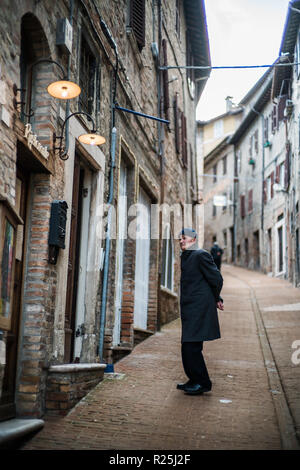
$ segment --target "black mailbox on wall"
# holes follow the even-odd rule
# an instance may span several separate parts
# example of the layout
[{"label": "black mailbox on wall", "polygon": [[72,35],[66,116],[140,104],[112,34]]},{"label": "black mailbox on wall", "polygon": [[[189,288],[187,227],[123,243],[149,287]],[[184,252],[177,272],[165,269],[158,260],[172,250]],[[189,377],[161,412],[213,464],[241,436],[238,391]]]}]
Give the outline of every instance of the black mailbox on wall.
[{"label": "black mailbox on wall", "polygon": [[66,228],[67,214],[68,204],[64,201],[60,201],[56,200],[52,202],[51,209],[50,223],[48,245],[49,243],[49,263],[56,264],[58,252],[59,248],[65,248],[65,240]]}]

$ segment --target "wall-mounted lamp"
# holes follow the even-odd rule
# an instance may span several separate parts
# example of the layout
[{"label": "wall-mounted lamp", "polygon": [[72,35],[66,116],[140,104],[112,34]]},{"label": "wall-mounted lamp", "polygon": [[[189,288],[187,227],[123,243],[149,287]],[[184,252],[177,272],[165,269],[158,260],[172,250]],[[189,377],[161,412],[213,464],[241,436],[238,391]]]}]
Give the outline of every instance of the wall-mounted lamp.
[{"label": "wall-mounted lamp", "polygon": [[81,90],[79,86],[75,83],[71,81],[66,80],[62,80],[60,81],[52,82],[47,88],[48,93],[52,96],[59,99],[66,99],[64,100],[76,98],[81,92]]},{"label": "wall-mounted lamp", "polygon": [[[81,88],[76,83],[69,80],[68,79],[64,69],[59,63],[51,59],[45,58],[37,60],[37,61],[30,65],[30,70],[31,82],[32,80],[32,71],[35,66],[44,63],[52,63],[56,65],[61,71],[63,76],[62,80],[60,80],[50,83],[47,88],[47,92],[52,96],[59,99],[66,100],[72,99],[77,97],[81,92]],[[25,89],[17,88],[16,84],[13,85],[14,99],[14,106],[16,110],[19,105],[25,105],[25,101],[17,101],[16,96],[18,91],[25,92]],[[29,103],[29,112],[27,115],[23,110],[23,114],[29,119],[35,114],[31,107],[31,103]],[[31,101],[31,92],[28,99]]]},{"label": "wall-mounted lamp", "polygon": [[68,79],[64,69],[59,63],[51,59],[41,59],[32,64],[31,68],[41,63],[47,62],[52,63],[58,66],[62,72],[64,79],[50,83],[47,88],[47,92],[52,96],[56,98],[66,100],[76,98],[81,92],[81,88],[76,83],[69,80]]},{"label": "wall-mounted lamp", "polygon": [[[53,144],[54,150],[58,150],[59,156],[63,161],[68,159],[67,151],[63,151],[62,142],[64,135],[64,131],[66,123],[72,116],[77,115],[83,115],[87,116],[88,120],[92,121],[93,127],[90,133],[83,134],[78,137],[79,141],[84,144],[98,146],[103,144],[107,141],[104,137],[98,134],[95,125],[93,118],[89,114],[85,112],[78,111],[71,114],[67,117],[63,123],[61,136],[56,136],[55,132],[53,135],[54,146]],[[58,138],[60,141],[59,147],[55,147],[55,143]]]}]

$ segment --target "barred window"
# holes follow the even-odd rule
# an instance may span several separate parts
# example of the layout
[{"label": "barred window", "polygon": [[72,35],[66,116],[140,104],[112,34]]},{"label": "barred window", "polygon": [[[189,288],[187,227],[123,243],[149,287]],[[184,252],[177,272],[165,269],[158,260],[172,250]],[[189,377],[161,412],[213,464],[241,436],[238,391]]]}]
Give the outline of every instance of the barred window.
[{"label": "barred window", "polygon": [[81,93],[79,96],[79,106],[80,110],[89,113],[87,114],[92,114],[94,109],[95,94],[96,74],[96,59],[91,50],[84,36],[82,36],[81,41],[80,66],[79,84],[81,88]]}]

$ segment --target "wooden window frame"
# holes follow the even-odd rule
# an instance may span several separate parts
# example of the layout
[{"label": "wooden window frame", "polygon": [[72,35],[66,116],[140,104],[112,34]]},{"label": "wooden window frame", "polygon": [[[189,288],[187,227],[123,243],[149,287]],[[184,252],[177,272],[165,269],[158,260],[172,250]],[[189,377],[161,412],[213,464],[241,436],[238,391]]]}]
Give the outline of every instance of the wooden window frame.
[{"label": "wooden window frame", "polygon": [[0,293],[1,297],[0,300],[1,304],[0,309],[0,328],[4,330],[11,330],[11,325],[13,309],[14,276],[15,266],[16,241],[17,239],[17,227],[19,224],[23,224],[23,220],[19,216],[15,210],[6,197],[0,195],[0,262],[1,278],[1,282],[3,282],[2,264],[3,262],[3,253],[5,238],[5,221],[7,220],[13,229],[13,239],[12,248],[10,254],[11,259],[10,272],[9,300],[10,304],[9,308],[10,310],[6,316],[2,312],[2,283],[0,286]]}]

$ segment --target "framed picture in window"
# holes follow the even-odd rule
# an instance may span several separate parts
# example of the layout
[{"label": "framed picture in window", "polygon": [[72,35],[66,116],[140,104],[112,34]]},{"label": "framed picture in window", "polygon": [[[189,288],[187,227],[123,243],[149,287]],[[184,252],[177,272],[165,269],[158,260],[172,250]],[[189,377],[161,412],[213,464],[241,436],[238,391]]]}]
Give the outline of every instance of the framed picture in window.
[{"label": "framed picture in window", "polygon": [[14,274],[16,238],[16,230],[18,224],[22,223],[22,221],[8,201],[7,199],[0,197],[0,329],[10,330],[11,326],[11,321],[13,302]]}]

